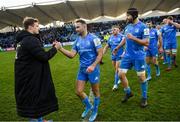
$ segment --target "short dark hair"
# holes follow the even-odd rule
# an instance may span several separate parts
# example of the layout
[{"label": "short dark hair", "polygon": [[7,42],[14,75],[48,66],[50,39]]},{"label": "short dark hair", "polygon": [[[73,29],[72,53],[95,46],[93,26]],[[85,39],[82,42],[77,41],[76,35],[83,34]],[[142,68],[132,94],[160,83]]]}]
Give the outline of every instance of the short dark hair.
[{"label": "short dark hair", "polygon": [[152,23],[153,26],[154,24],[155,23],[151,20],[149,20],[145,23]]},{"label": "short dark hair", "polygon": [[137,8],[130,8],[127,10],[127,14],[131,15],[133,18],[134,21],[138,16],[138,12]]},{"label": "short dark hair", "polygon": [[167,19],[173,20],[173,17],[172,16],[168,16]]},{"label": "short dark hair", "polygon": [[120,28],[118,29],[122,28],[118,25],[113,25],[112,28]]},{"label": "short dark hair", "polygon": [[146,24],[147,23],[152,23],[152,20],[147,20]]},{"label": "short dark hair", "polygon": [[80,19],[78,21],[77,19],[75,23],[87,24],[86,23],[84,20]]},{"label": "short dark hair", "polygon": [[40,21],[36,18],[30,17],[25,17],[23,21],[23,25],[25,29],[25,30],[29,28],[28,27],[33,25],[35,23]]}]

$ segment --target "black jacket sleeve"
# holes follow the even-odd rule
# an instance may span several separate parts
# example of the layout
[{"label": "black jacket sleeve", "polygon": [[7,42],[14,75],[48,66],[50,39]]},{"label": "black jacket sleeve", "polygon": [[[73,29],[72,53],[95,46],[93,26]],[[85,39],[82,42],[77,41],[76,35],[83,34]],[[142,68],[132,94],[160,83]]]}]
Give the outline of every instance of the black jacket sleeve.
[{"label": "black jacket sleeve", "polygon": [[24,46],[32,55],[33,56],[40,61],[46,62],[47,61],[53,57],[57,52],[56,48],[54,47],[52,47],[49,51],[48,49],[47,53],[41,45],[40,40],[39,40],[35,37],[27,37],[25,42],[24,45]]}]

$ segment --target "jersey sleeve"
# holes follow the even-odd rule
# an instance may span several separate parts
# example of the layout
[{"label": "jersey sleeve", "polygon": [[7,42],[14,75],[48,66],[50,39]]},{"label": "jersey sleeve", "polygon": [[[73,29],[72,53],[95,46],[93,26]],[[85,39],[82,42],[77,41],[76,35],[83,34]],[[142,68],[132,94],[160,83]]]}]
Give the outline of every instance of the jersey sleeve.
[{"label": "jersey sleeve", "polygon": [[96,37],[96,38],[93,39],[93,42],[95,46],[96,50],[100,48],[102,48],[102,47],[100,39]]},{"label": "jersey sleeve", "polygon": [[53,46],[50,50],[46,51],[44,49],[41,45],[40,41],[36,38],[34,37],[30,37],[26,39],[28,40],[24,42],[24,46],[29,52],[34,57],[38,60],[44,62],[46,62],[52,58],[57,52],[56,48],[54,47]]}]

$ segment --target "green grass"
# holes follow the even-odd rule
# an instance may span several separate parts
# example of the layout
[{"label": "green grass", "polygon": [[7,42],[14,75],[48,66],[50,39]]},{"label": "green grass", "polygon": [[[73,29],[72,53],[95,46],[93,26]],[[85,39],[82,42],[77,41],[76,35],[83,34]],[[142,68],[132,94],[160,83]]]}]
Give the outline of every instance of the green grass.
[{"label": "green grass", "polygon": [[[152,121],[156,120],[157,121],[172,120],[176,121],[180,120],[180,78],[179,71],[180,73],[180,68],[175,68],[170,72],[165,72],[164,70],[167,66],[162,65],[162,61],[160,62],[161,74],[160,78],[155,78],[154,66],[153,69],[153,79],[149,83],[149,90],[148,94],[149,98],[148,101],[149,105],[147,108],[143,109],[139,107],[140,95],[140,85],[137,78],[136,74],[133,70],[129,71],[127,76],[129,80],[132,90],[136,95],[130,100],[127,103],[123,104],[120,101],[124,94],[121,86],[116,92],[112,92],[112,88],[114,76],[114,72],[111,63],[109,52],[104,57],[103,62],[104,60],[105,64],[101,66],[101,78],[100,87],[101,93],[101,103],[99,109],[99,114],[97,120],[101,121],[132,120],[140,121],[148,120]],[[77,121],[81,120],[80,117],[81,113],[83,110],[83,106],[79,99],[75,94],[75,81],[79,63],[78,62],[78,56],[74,59],[69,59],[59,53],[50,61],[51,70],[56,90],[56,94],[58,98],[59,102],[59,111],[51,114],[45,117],[47,119],[51,119],[61,121],[70,121],[72,120]],[[16,115],[16,109],[14,93],[14,62],[15,52],[0,52],[0,58],[1,62],[0,63],[0,120],[4,120],[6,121],[11,120],[16,121],[27,120],[26,118],[22,118]],[[180,66],[180,52],[177,56],[177,61]],[[87,84],[85,92],[89,94],[89,84]],[[180,41],[180,38],[177,39]],[[180,45],[178,48],[180,49]],[[70,49],[69,47],[66,48]]]}]

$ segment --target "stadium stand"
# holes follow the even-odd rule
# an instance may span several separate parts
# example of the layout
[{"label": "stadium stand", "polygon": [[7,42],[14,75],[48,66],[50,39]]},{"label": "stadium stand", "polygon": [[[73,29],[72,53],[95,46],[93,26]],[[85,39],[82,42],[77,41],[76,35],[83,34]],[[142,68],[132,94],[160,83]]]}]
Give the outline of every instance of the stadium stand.
[{"label": "stadium stand", "polygon": [[[65,26],[54,28],[56,27],[45,28],[41,29],[40,33],[41,39],[42,40],[44,44],[51,44],[55,39],[61,42],[73,42],[76,38],[77,35],[74,29],[74,27],[72,23],[68,23],[68,24],[63,25]],[[106,22],[92,23],[88,24],[88,28],[91,33],[95,33],[102,41],[107,33],[110,33],[111,30],[110,30],[113,25],[119,25],[122,29],[124,28],[126,24],[125,20],[120,20],[122,21],[112,21]],[[3,49],[10,48],[14,47],[16,33],[19,31],[16,32],[0,33],[0,47]],[[151,20],[157,25],[161,24],[162,20],[168,16],[160,16],[158,17],[154,17],[144,18],[140,20],[144,22]],[[180,23],[180,15],[174,15],[174,21],[178,23]],[[177,32],[180,32],[180,30],[177,30]]]}]

